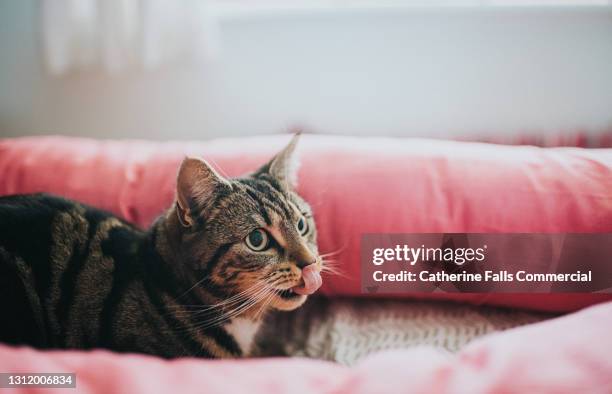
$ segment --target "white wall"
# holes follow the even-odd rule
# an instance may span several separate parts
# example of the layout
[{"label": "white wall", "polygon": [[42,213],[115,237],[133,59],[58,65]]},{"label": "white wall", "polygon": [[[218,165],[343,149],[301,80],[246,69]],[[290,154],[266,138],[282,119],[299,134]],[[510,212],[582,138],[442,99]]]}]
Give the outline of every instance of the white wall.
[{"label": "white wall", "polygon": [[38,38],[37,0],[1,0],[0,5],[0,136],[55,133],[120,138],[190,139],[229,135],[278,132],[291,125],[304,125],[315,132],[433,136],[520,132],[524,131],[553,132],[583,128],[596,133],[612,126],[612,11],[611,7],[490,9],[464,8],[395,8],[391,10],[322,11],[224,19],[221,24],[221,55],[212,63],[196,67],[174,66],[151,72],[134,71],[114,77],[100,72],[83,72],[62,77],[50,77],[43,69]]}]

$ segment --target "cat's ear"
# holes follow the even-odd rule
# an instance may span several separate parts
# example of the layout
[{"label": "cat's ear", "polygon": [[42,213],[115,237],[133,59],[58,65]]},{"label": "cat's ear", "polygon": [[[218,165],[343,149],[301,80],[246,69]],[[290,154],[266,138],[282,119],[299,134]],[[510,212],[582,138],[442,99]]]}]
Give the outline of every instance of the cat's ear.
[{"label": "cat's ear", "polygon": [[177,182],[177,198],[176,209],[179,220],[183,226],[188,227],[194,224],[195,219],[195,215],[209,207],[217,194],[224,190],[231,190],[231,186],[230,182],[219,174],[207,163],[201,159],[188,157],[183,160],[178,173]]},{"label": "cat's ear", "polygon": [[277,154],[267,163],[256,172],[256,174],[266,173],[272,176],[284,186],[289,189],[297,187],[297,175],[299,167],[299,161],[297,156],[295,153],[296,146],[299,141],[300,133],[296,133],[287,146]]}]

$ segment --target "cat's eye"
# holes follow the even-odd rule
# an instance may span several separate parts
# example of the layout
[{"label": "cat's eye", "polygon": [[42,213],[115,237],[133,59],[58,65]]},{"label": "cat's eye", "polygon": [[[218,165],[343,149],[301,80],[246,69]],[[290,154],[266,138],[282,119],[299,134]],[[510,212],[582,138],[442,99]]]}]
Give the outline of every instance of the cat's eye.
[{"label": "cat's eye", "polygon": [[269,239],[268,235],[264,230],[260,229],[253,230],[246,238],[245,242],[248,247],[254,251],[262,251],[268,248],[269,244]]},{"label": "cat's eye", "polygon": [[301,236],[308,234],[309,227],[308,224],[304,218],[305,217],[301,217],[296,224],[297,229]]}]

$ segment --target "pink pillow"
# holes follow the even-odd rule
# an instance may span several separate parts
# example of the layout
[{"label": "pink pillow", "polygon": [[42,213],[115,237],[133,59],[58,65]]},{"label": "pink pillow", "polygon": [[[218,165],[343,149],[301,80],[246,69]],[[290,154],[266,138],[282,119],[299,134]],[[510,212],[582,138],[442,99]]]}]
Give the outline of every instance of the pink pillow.
[{"label": "pink pillow", "polygon": [[[609,393],[612,386],[612,340],[608,332],[612,322],[612,302],[560,318],[488,335],[474,341],[455,354],[438,351],[430,346],[382,352],[367,356],[352,368],[326,361],[295,358],[280,358],[233,360],[202,360],[187,358],[168,361],[149,356],[132,354],[115,354],[104,350],[84,351],[41,351],[25,347],[15,348],[0,344],[0,371],[8,373],[47,372],[76,374],[76,389],[64,389],[62,393],[144,393],[182,392],[275,394],[280,393],[403,393]],[[58,389],[31,389],[5,391],[9,393],[20,392],[57,393]]]},{"label": "pink pillow", "polygon": [[[548,148],[412,139],[331,137],[305,135],[300,143],[301,161],[298,190],[312,206],[319,231],[319,245],[322,253],[340,251],[335,257],[348,277],[324,277],[323,293],[333,295],[360,295],[360,236],[364,233],[388,232],[612,232],[612,149]],[[118,214],[145,227],[173,201],[176,170],[185,154],[201,156],[218,167],[223,174],[235,176],[254,169],[266,161],[288,141],[287,135],[262,137],[195,142],[99,141],[58,137],[26,138],[0,141],[0,194],[24,193],[45,191],[76,199]],[[425,298],[440,298],[555,311],[568,311],[611,298],[608,294],[438,294],[410,295]]]}]

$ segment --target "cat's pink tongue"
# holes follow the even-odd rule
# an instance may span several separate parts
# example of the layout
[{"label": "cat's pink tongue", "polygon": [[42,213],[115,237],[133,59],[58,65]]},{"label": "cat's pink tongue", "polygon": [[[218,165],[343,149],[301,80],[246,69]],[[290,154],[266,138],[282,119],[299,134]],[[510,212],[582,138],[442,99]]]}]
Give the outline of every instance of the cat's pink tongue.
[{"label": "cat's pink tongue", "polygon": [[292,289],[295,293],[302,295],[309,295],[314,293],[322,284],[322,279],[320,273],[316,267],[314,263],[303,268],[302,273],[302,277],[304,281],[304,286],[297,286]]}]

